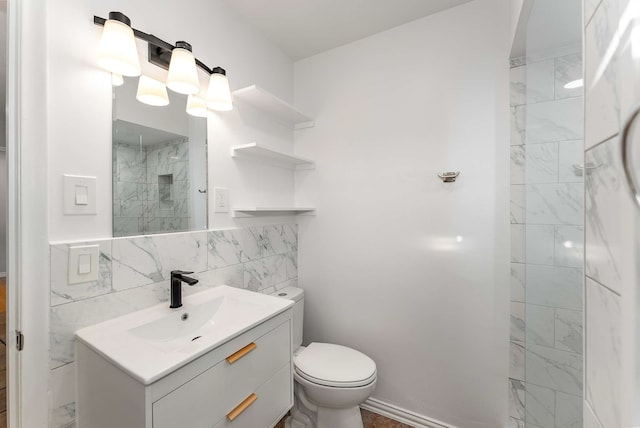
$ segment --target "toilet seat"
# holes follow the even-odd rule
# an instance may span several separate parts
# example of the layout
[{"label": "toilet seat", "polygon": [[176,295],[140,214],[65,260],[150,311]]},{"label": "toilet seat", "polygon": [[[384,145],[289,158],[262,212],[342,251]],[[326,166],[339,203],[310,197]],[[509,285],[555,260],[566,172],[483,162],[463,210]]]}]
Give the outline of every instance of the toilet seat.
[{"label": "toilet seat", "polygon": [[323,343],[312,343],[294,356],[294,363],[296,374],[310,382],[325,386],[344,388],[351,388],[365,386],[375,381],[377,375],[375,362],[365,354],[350,348],[339,345]]}]

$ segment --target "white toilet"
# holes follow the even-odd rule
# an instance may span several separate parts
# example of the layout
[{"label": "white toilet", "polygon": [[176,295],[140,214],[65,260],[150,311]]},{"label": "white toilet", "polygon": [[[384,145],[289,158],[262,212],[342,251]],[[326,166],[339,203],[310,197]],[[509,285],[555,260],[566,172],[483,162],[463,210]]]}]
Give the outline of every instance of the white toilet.
[{"label": "white toilet", "polygon": [[302,347],[302,332],[304,309],[304,290],[294,287],[289,287],[276,292],[277,296],[294,300],[293,331],[295,395],[294,406],[286,423],[286,428],[363,428],[359,405],[367,399],[375,389],[377,375],[375,362],[365,354],[344,346],[324,343],[312,343],[306,347]]}]

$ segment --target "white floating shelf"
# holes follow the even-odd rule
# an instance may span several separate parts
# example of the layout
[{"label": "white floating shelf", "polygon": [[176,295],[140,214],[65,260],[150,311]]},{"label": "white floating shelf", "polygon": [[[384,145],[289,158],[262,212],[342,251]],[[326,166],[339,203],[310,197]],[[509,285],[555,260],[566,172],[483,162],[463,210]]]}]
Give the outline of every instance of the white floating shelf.
[{"label": "white floating shelf", "polygon": [[301,112],[296,108],[290,104],[256,85],[252,85],[247,87],[233,91],[233,95],[234,99],[247,103],[272,115],[277,119],[293,129],[300,129],[314,126],[313,118]]},{"label": "white floating shelf", "polygon": [[232,157],[239,157],[250,158],[256,160],[263,160],[275,165],[291,169],[302,170],[315,168],[315,162],[309,159],[302,157],[288,154],[270,149],[258,143],[254,142],[249,144],[232,146],[231,151]]},{"label": "white floating shelf", "polygon": [[315,208],[309,207],[235,207],[231,209],[233,212],[232,217],[243,217],[271,215],[295,215],[300,214],[311,215],[315,215]]}]

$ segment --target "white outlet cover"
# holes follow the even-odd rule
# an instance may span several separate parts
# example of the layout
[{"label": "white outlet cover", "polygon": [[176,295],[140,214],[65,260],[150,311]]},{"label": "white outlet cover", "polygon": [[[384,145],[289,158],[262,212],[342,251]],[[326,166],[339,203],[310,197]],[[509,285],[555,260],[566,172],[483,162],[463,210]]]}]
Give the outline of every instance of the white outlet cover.
[{"label": "white outlet cover", "polygon": [[228,189],[224,188],[214,188],[214,213],[229,213],[229,193]]},{"label": "white outlet cover", "polygon": [[66,173],[63,177],[63,203],[65,215],[97,215],[96,204],[96,177],[68,175]]},{"label": "white outlet cover", "polygon": [[100,253],[99,249],[99,245],[90,245],[86,246],[73,246],[69,248],[68,273],[68,285],[94,281],[98,281],[99,265],[99,257]]}]

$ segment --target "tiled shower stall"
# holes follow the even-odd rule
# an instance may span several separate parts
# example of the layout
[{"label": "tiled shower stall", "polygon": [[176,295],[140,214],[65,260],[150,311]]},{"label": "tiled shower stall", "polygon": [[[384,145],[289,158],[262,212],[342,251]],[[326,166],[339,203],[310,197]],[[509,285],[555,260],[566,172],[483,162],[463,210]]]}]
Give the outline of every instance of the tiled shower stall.
[{"label": "tiled shower stall", "polygon": [[162,144],[147,146],[118,143],[114,145],[113,173],[113,233],[114,237],[190,230],[190,206],[189,146],[187,139],[180,139]]},{"label": "tiled shower stall", "polygon": [[591,170],[583,161],[583,88],[565,88],[566,84],[582,77],[582,58],[580,52],[565,50],[513,59],[511,63],[511,218],[512,244],[511,261],[510,406],[511,427],[553,428],[582,426],[582,348],[583,208],[583,178]]}]

